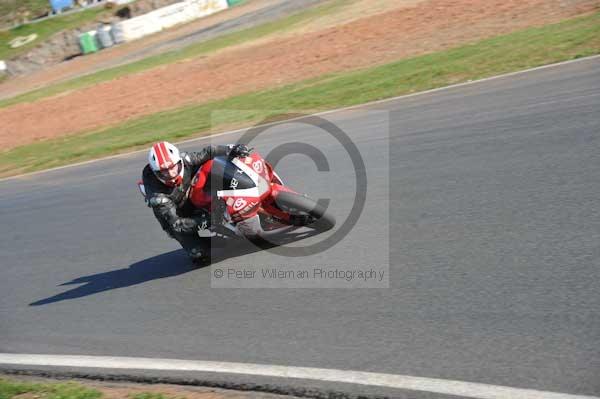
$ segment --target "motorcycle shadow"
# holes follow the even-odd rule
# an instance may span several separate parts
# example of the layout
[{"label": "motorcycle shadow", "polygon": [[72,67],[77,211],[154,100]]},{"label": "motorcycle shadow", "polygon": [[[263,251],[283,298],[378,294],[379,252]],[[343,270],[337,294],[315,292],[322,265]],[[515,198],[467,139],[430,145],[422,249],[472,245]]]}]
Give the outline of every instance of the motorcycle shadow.
[{"label": "motorcycle shadow", "polygon": [[[198,269],[198,266],[194,265],[183,250],[177,250],[148,258],[121,269],[79,277],[58,286],[80,285],[64,292],[30,303],[29,306],[39,306],[68,300],[72,300],[116,289],[128,287],[154,280],[176,276]],[[213,254],[211,258],[212,263],[218,263],[230,258],[242,256],[262,250],[248,241],[242,240],[229,240],[213,246]],[[271,244],[274,246],[281,245],[308,237],[313,234],[290,232]]]},{"label": "motorcycle shadow", "polygon": [[211,264],[213,264],[230,258],[281,246],[314,236],[320,233],[310,229],[297,228],[299,227],[286,226],[272,231],[263,233],[263,239],[252,241],[244,238],[236,239],[213,239],[211,245]]}]

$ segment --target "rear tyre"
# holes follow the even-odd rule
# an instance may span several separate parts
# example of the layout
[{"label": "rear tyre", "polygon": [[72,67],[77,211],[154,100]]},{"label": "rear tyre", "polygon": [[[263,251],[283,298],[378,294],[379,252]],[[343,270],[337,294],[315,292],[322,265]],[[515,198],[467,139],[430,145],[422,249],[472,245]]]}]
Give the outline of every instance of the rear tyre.
[{"label": "rear tyre", "polygon": [[332,229],[335,225],[336,221],[333,215],[327,212],[327,208],[321,205],[311,198],[294,193],[288,192],[279,192],[275,201],[278,208],[289,214],[297,220],[305,220],[305,223],[300,224],[322,232]]}]

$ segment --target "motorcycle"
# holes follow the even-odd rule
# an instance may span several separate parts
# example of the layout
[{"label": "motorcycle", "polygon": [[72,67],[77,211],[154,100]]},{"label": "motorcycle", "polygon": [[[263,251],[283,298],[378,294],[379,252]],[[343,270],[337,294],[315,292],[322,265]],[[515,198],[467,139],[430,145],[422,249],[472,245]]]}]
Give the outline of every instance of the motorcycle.
[{"label": "motorcycle", "polygon": [[[252,152],[249,156],[230,158],[226,156],[215,157],[203,164],[194,177],[188,195],[188,200],[195,208],[207,210],[211,213],[212,224],[208,229],[200,229],[198,234],[202,237],[237,238],[244,237],[244,232],[238,228],[238,222],[259,216],[260,227],[264,233],[276,233],[290,227],[308,227],[319,233],[332,229],[335,225],[335,219],[327,210],[326,206],[286,186],[270,164],[256,152]],[[145,199],[146,195],[142,181],[138,181],[138,186]]]}]

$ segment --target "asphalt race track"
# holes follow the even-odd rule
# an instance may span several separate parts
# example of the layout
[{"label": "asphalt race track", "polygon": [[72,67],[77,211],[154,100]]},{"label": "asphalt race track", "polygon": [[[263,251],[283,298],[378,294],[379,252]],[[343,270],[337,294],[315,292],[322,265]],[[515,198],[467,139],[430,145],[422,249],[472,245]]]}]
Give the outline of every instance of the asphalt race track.
[{"label": "asphalt race track", "polygon": [[[353,231],[333,249],[305,258],[289,258],[250,249],[224,249],[212,268],[191,269],[177,243],[165,237],[134,185],[146,160],[144,152],[0,182],[0,293],[0,352],[130,356],[238,362],[354,370],[456,380],[584,395],[600,396],[600,91],[600,57],[324,115],[349,135],[365,161],[368,180],[366,207]],[[331,172],[319,172],[305,156],[293,155],[280,162],[279,173],[293,187],[317,197],[331,198],[332,210],[342,223],[353,202],[354,171],[345,151],[323,131],[295,122],[270,129],[252,143],[263,153],[287,142],[306,141],[326,153]],[[359,289],[241,289],[211,288],[211,270],[246,263],[250,265],[389,265],[389,288]],[[215,143],[234,142],[240,134],[215,137]],[[313,384],[324,389],[347,389],[341,384]],[[185,149],[197,148],[209,141],[186,143]],[[292,244],[318,242],[319,235]],[[388,394],[380,388],[369,392]]]}]

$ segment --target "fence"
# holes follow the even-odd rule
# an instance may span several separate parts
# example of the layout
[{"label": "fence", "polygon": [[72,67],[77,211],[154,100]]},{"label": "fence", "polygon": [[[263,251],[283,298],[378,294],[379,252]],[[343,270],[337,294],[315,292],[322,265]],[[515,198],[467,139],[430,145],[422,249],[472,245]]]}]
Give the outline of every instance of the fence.
[{"label": "fence", "polygon": [[204,17],[216,12],[223,10],[229,7],[228,0],[186,0],[153,11],[147,14],[116,23],[112,24],[112,33],[115,43],[120,43],[138,39],[145,36],[173,26],[182,23],[188,22],[198,18]]}]

